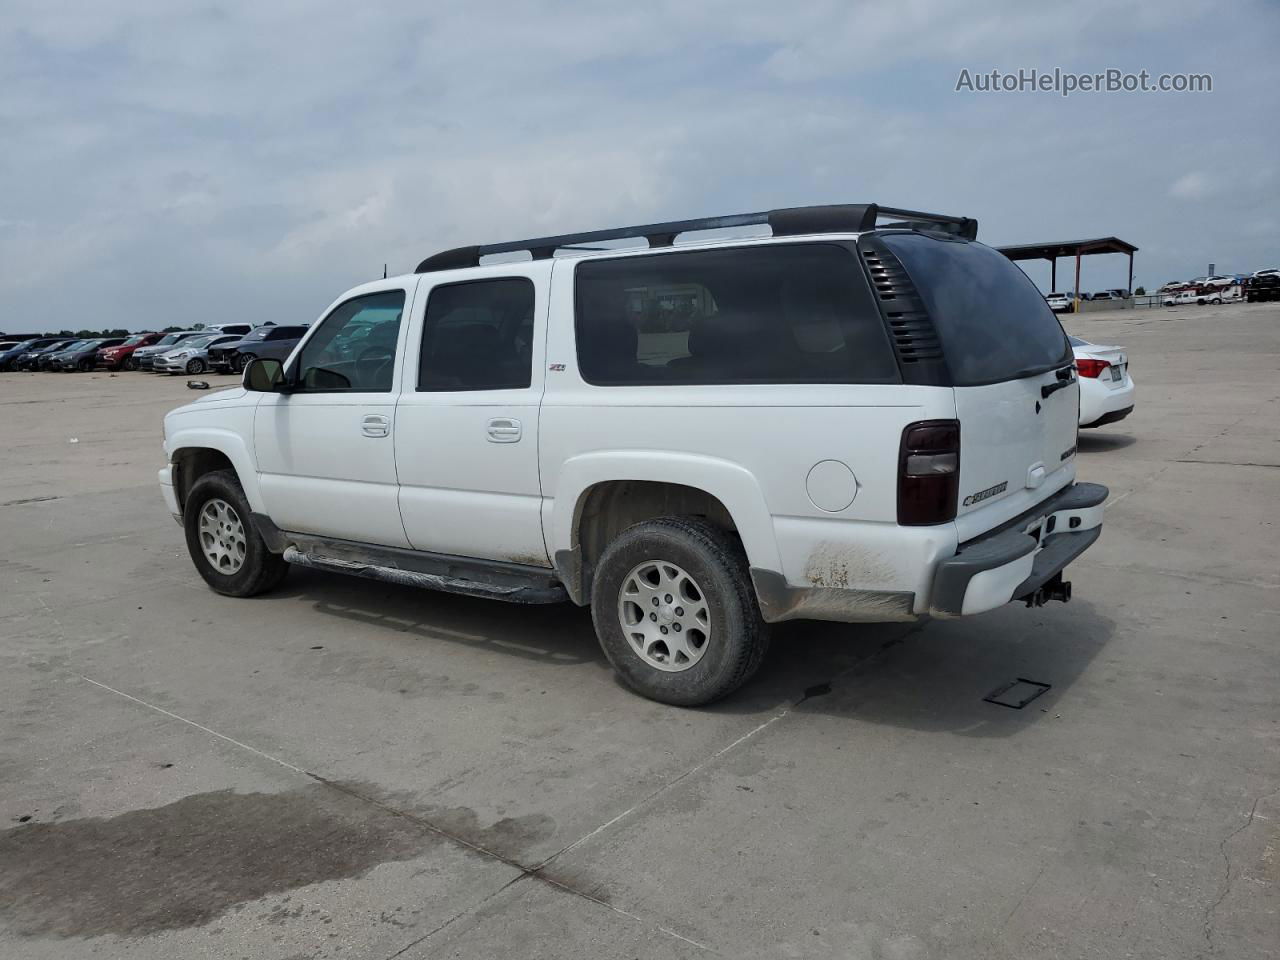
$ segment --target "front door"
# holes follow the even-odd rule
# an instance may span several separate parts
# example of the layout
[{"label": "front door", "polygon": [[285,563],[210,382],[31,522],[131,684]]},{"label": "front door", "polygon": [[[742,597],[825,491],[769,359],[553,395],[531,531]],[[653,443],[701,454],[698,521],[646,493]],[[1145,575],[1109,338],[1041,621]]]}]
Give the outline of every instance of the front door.
[{"label": "front door", "polygon": [[439,282],[428,291],[425,278],[419,300],[426,300],[413,352],[417,370],[406,369],[397,417],[395,448],[400,480],[400,511],[409,540],[416,549],[468,557],[550,566],[542,535],[537,426],[541,392],[550,261],[536,262],[511,265],[501,276],[459,283]]},{"label": "front door", "polygon": [[412,300],[417,278],[403,282],[389,281],[384,288],[353,297],[333,307],[292,358],[284,374],[292,386],[291,392],[265,394],[256,411],[254,433],[261,493],[271,520],[286,531],[399,547],[409,546],[400,518],[395,455],[397,358],[403,355],[403,313]]}]

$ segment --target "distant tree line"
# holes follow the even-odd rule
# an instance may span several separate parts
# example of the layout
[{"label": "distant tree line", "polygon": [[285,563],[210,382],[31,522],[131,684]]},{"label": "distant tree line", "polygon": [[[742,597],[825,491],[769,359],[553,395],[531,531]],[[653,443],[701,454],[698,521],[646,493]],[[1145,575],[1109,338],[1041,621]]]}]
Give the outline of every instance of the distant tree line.
[{"label": "distant tree line", "polygon": [[[56,331],[47,331],[39,336],[46,337],[59,337],[85,339],[128,337],[136,333],[120,328],[96,330],[83,329],[74,331],[67,329]],[[197,324],[191,327],[173,326],[166,327],[160,332],[167,333],[178,332],[191,329],[198,330],[205,328],[203,324]]]}]

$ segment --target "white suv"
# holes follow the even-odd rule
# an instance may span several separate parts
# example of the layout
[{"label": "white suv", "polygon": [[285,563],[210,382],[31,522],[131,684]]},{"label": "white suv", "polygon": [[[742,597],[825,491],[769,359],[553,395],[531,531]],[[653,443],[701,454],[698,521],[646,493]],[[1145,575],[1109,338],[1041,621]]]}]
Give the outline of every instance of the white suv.
[{"label": "white suv", "polygon": [[[590,604],[600,644],[626,684],[647,697],[673,704],[705,704],[736,689],[762,662],[770,623],[796,618],[881,622],[977,614],[1018,599],[1034,605],[1071,596],[1061,570],[1100,536],[1106,488],[1074,481],[1079,392],[1068,339],[1033,283],[1003,255],[975,241],[975,221],[865,205],[840,205],[649,225],[445,251],[423,261],[414,274],[371,282],[342,294],[284,363],[257,359],[246,369],[243,387],[209,395],[167,415],[162,489],[201,575],[219,593],[246,597],[272,588],[293,564],[514,602]],[[772,235],[674,243],[676,235],[767,223]],[[642,236],[647,247],[602,249],[599,244]],[[526,250],[530,259],[480,262]]]}]

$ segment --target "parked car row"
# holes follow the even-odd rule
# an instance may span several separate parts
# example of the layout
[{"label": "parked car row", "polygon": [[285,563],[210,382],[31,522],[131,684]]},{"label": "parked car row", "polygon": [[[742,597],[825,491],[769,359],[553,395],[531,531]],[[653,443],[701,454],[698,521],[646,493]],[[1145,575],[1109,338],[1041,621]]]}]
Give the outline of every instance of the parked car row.
[{"label": "parked car row", "polygon": [[1198,290],[1183,290],[1176,293],[1167,294],[1162,297],[1162,306],[1178,306],[1190,304],[1205,305],[1242,302],[1247,298],[1241,285],[1232,285],[1223,287],[1209,287]]},{"label": "parked car row", "polygon": [[1156,292],[1159,295],[1186,293],[1202,294],[1239,285],[1246,293],[1252,287],[1261,286],[1269,290],[1273,285],[1280,285],[1280,268],[1265,268],[1251,274],[1225,274],[1196,277],[1189,280],[1171,281],[1160,286]]},{"label": "parked car row", "polygon": [[196,375],[212,370],[225,373],[240,373],[252,359],[260,357],[284,361],[308,329],[306,325],[283,325],[219,324],[204,329],[162,333],[150,332],[115,338],[67,338],[49,337],[0,343],[0,371],[38,371],[145,370],[159,373]]},{"label": "parked car row", "polygon": [[[1055,313],[1074,312],[1076,293],[1069,291],[1065,292],[1052,292],[1046,295],[1046,302]],[[1130,291],[1120,288],[1113,288],[1108,290],[1091,292],[1081,292],[1078,297],[1083,301],[1107,301],[1128,299],[1131,295]]]}]

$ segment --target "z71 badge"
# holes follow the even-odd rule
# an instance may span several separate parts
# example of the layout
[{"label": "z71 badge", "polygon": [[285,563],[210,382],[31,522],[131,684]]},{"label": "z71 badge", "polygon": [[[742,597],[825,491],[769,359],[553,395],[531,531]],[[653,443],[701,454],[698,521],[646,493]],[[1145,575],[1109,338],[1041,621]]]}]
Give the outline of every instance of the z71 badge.
[{"label": "z71 badge", "polygon": [[1008,482],[1006,481],[993,486],[966,496],[962,502],[962,505],[969,506],[976,504],[995,496],[1007,490]]}]

